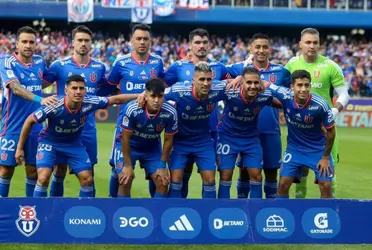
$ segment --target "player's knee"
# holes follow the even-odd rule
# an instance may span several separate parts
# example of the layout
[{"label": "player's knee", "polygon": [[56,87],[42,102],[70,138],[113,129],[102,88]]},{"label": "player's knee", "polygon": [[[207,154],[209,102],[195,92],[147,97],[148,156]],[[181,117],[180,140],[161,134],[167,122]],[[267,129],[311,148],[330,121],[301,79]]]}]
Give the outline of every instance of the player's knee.
[{"label": "player's knee", "polygon": [[208,175],[203,175],[202,179],[203,183],[203,184],[207,184],[211,185],[215,184],[215,178],[214,174],[206,174]]},{"label": "player's knee", "polygon": [[171,181],[174,182],[183,182],[183,172],[177,171],[171,171]]},{"label": "player's knee", "polygon": [[80,185],[83,186],[92,186],[93,184],[93,179],[92,175],[85,175],[81,178],[80,179]]},{"label": "player's knee", "polygon": [[261,169],[255,168],[251,168],[247,171],[249,171],[249,180],[251,181],[258,182],[262,182],[262,178]]},{"label": "player's knee", "polygon": [[50,175],[46,173],[39,173],[38,176],[37,183],[42,186],[44,187],[49,185]]},{"label": "player's knee", "polygon": [[58,176],[65,176],[67,171],[67,165],[63,165],[61,164],[59,165],[55,165],[54,172],[55,175]]},{"label": "player's knee", "polygon": [[26,165],[25,168],[26,173],[26,177],[30,178],[31,179],[36,179],[37,177],[37,170],[35,165]]},{"label": "player's knee", "polygon": [[0,166],[0,176],[6,178],[11,178],[13,175],[14,171],[14,167],[10,167]]}]

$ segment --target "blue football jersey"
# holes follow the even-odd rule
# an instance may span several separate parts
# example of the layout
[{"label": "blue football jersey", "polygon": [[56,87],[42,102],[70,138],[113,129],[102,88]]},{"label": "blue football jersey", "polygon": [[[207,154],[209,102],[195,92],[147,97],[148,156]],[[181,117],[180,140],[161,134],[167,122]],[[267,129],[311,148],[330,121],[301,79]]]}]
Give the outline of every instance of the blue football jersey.
[{"label": "blue football jersey", "polygon": [[[291,81],[291,76],[289,70],[285,69],[283,65],[269,62],[268,66],[264,69],[260,69],[253,64],[249,64],[246,62],[241,62],[227,66],[228,71],[230,75],[234,78],[242,74],[243,69],[246,67],[255,67],[260,73],[261,79],[266,81],[272,84],[275,84],[279,86],[283,86],[289,88]],[[280,134],[279,119],[279,115],[277,109],[268,106],[264,107],[259,116],[258,121],[258,126],[261,134]]]},{"label": "blue football jersey", "polygon": [[[106,69],[104,64],[94,59],[90,58],[89,62],[85,65],[79,65],[74,58],[71,56],[62,60],[58,60],[52,63],[46,74],[44,78],[47,81],[51,83],[56,82],[57,95],[64,95],[65,88],[65,84],[69,76],[77,74],[85,78],[85,84],[87,92],[87,95],[95,96],[98,88],[106,83],[106,75],[105,77]],[[84,128],[84,132],[89,133],[95,133],[96,130],[96,126],[94,114],[93,112],[88,118],[86,122],[86,126]]]},{"label": "blue football jersey", "polygon": [[[180,60],[173,63],[168,69],[164,76],[164,80],[168,86],[171,86],[177,82],[191,81],[194,75],[194,69],[195,65],[192,61],[186,60]],[[220,62],[213,60],[208,59],[207,63],[208,62],[212,69],[212,76],[214,80],[222,80],[231,78],[227,69],[225,65]]]},{"label": "blue football jersey", "polygon": [[255,137],[259,135],[259,131],[257,125],[258,116],[263,108],[267,106],[272,105],[273,99],[272,95],[270,91],[265,91],[265,93],[259,93],[254,100],[249,101],[245,100],[242,94],[242,89],[237,89],[228,92],[224,110],[219,127],[219,132],[236,138],[242,138],[243,140],[246,138]]},{"label": "blue football jersey", "polygon": [[89,114],[99,109],[104,109],[108,107],[110,103],[108,98],[104,97],[86,96],[84,98],[81,106],[75,111],[71,111],[66,104],[66,96],[59,96],[59,101],[54,107],[50,107],[43,106],[34,112],[33,117],[36,123],[41,123],[47,120],[47,126],[40,133],[40,137],[49,141],[60,142],[73,142],[79,139]]},{"label": "blue football jersey", "polygon": [[209,122],[209,118],[213,110],[219,101],[226,99],[226,85],[224,82],[214,81],[208,97],[203,100],[198,99],[194,93],[194,88],[192,83],[188,81],[184,82],[175,83],[172,87],[166,89],[165,96],[166,100],[173,100],[176,104],[177,113],[179,120],[179,131],[175,136],[175,140],[180,140],[189,141],[196,144],[199,141],[206,141],[211,140]]},{"label": "blue football jersey", "polygon": [[[149,54],[147,59],[142,63],[138,62],[130,53],[121,57],[117,58],[113,65],[112,71],[108,77],[108,83],[112,85],[120,85],[121,92],[124,94],[137,94],[142,93],[145,89],[145,84],[147,80],[152,78],[159,77],[163,77],[164,73],[164,64],[162,59],[158,56],[153,54]],[[120,128],[124,112],[125,105],[121,105],[117,123],[117,128]]]},{"label": "blue football jersey", "polygon": [[288,126],[288,136],[287,138],[288,148],[310,153],[313,152],[317,152],[325,149],[326,139],[323,130],[325,128],[329,128],[334,126],[334,119],[331,108],[325,100],[319,96],[311,93],[308,101],[302,106],[296,103],[293,91],[287,88],[276,86],[270,83],[268,89],[272,91],[273,96],[280,100],[282,102],[284,115]]},{"label": "blue football jersey", "polygon": [[173,134],[177,133],[178,129],[178,123],[177,112],[175,108],[168,102],[164,102],[160,110],[155,116],[151,117],[148,113],[146,108],[139,107],[135,100],[128,103],[125,108],[124,115],[122,122],[121,127],[124,130],[133,132],[130,142],[131,147],[142,150],[151,150],[158,147],[161,142],[161,134],[164,129],[165,134]]},{"label": "blue football jersey", "polygon": [[[18,57],[17,53],[13,53],[12,55],[4,58],[0,61],[0,74],[2,81],[2,118],[0,136],[3,136],[7,134],[20,134],[23,124],[27,117],[40,107],[39,103],[31,102],[23,98],[13,94],[8,85],[17,80],[19,81],[22,86],[34,94],[42,97],[42,82],[44,73],[46,70],[46,64],[44,60],[41,56],[34,55],[32,58],[32,65],[25,65]],[[42,128],[41,124],[33,127],[31,133],[38,133]]]}]

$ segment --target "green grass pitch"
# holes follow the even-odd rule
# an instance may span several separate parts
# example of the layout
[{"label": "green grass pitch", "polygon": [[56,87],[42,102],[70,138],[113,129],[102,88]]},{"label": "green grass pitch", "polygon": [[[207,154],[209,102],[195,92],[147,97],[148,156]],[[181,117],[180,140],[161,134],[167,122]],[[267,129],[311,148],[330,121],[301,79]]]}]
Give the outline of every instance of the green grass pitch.
[{"label": "green grass pitch", "polygon": [[[370,186],[366,184],[370,182],[370,161],[369,154],[372,147],[372,141],[370,137],[372,133],[372,129],[338,128],[338,133],[340,144],[340,162],[337,166],[336,173],[338,183],[337,198],[370,199]],[[112,137],[114,132],[114,124],[102,123],[97,124],[99,147],[99,162],[95,169],[95,178],[97,193],[97,197],[108,197],[108,186],[110,174],[110,169],[108,162],[111,150]],[[244,249],[257,250],[261,249],[290,250],[299,249],[304,250],[321,248],[329,250],[364,249],[372,249],[372,246],[366,245],[353,246],[351,245],[327,245],[323,246],[317,245],[233,245],[226,246],[220,245],[206,246],[177,246],[177,249],[221,250],[226,248],[233,249]],[[167,250],[174,249],[176,246],[130,246],[108,245],[33,245],[29,244],[25,245],[11,244],[13,245],[0,245],[0,250],[4,249],[9,250],[22,248],[24,250],[74,249],[78,250],[105,249],[116,250],[114,249],[157,250]],[[132,192],[132,197],[149,197],[147,183],[144,179],[144,172],[140,169],[136,167],[136,177],[134,181]],[[18,167],[12,182],[10,196],[24,196],[24,188],[25,178],[23,167]],[[77,197],[79,190],[79,184],[75,176],[69,175],[65,182],[65,196],[72,197]],[[190,181],[189,191],[189,198],[201,198],[201,183],[200,176],[194,173]],[[319,198],[319,192],[316,185],[312,185],[310,180],[308,183],[308,198]],[[283,149],[285,148],[286,128],[282,127]],[[232,197],[236,197],[235,181],[230,192]],[[356,183],[364,183],[367,185],[356,185]],[[312,173],[309,180],[314,177]],[[293,197],[293,188],[291,194]]]}]

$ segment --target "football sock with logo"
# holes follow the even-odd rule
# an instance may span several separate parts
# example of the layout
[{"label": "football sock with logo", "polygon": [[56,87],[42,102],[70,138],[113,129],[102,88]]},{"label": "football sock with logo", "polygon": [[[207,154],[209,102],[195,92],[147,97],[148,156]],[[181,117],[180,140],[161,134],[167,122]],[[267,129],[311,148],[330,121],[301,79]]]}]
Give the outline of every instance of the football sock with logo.
[{"label": "football sock with logo", "polygon": [[26,177],[26,184],[25,189],[26,193],[26,197],[33,197],[34,190],[36,185],[37,179],[34,179]]},{"label": "football sock with logo", "polygon": [[170,187],[169,193],[168,196],[170,198],[182,198],[181,196],[181,192],[183,184],[184,183],[178,182],[171,182]]},{"label": "football sock with logo", "polygon": [[114,167],[111,172],[111,175],[109,183],[109,197],[117,197],[119,185],[117,174],[115,172]]},{"label": "football sock with logo", "polygon": [[277,190],[277,183],[278,185],[277,181],[271,181],[265,180],[264,185],[264,189],[265,195],[267,199],[270,198],[275,198]]},{"label": "football sock with logo", "polygon": [[131,196],[129,195],[121,195],[117,194],[117,198],[124,199],[131,198]]},{"label": "football sock with logo", "polygon": [[205,198],[211,198],[215,199],[216,197],[216,185],[214,184],[203,184],[203,189],[202,196],[203,200]]},{"label": "football sock with logo", "polygon": [[187,198],[188,194],[189,181],[191,177],[191,173],[184,173],[183,178],[183,184],[181,193],[182,197],[181,195],[182,198]]},{"label": "football sock with logo", "polygon": [[232,182],[230,181],[224,181],[220,180],[218,194],[218,198],[225,198],[229,199],[230,197],[230,190]]},{"label": "football sock with logo", "polygon": [[248,198],[248,197],[250,190],[250,186],[249,181],[243,181],[239,179],[238,178],[237,185],[237,198]]},{"label": "football sock with logo", "polygon": [[156,189],[156,186],[153,180],[151,179],[149,179],[148,184],[149,193],[152,199],[155,195]]},{"label": "football sock with logo", "polygon": [[80,190],[79,197],[93,197],[94,193],[93,189],[93,185],[89,186],[80,186]]},{"label": "football sock with logo", "polygon": [[300,198],[302,199],[306,198],[307,190],[307,176],[303,176],[301,179],[301,183],[297,183],[296,186],[296,190],[295,197],[296,199]]},{"label": "football sock with logo", "polygon": [[50,196],[53,197],[62,197],[64,194],[64,181],[65,177],[61,176],[56,176],[53,172],[51,185],[50,192]]},{"label": "football sock with logo", "polygon": [[251,189],[250,198],[257,198],[262,199],[262,182],[260,182],[250,181],[250,187]]},{"label": "football sock with logo", "polygon": [[279,199],[289,199],[289,195],[281,195],[283,196],[276,195],[276,198]]},{"label": "football sock with logo", "polygon": [[11,179],[10,178],[0,177],[0,197],[8,197],[9,193]]},{"label": "football sock with logo", "polygon": [[334,175],[331,183],[332,186],[331,187],[333,195],[333,199],[334,198],[336,197],[336,193],[337,185],[336,175]]},{"label": "football sock with logo", "polygon": [[167,198],[167,195],[158,193],[159,192],[155,192],[153,199],[154,198]]},{"label": "football sock with logo", "polygon": [[48,187],[44,187],[37,184],[36,185],[34,191],[33,197],[47,197],[47,193]]}]

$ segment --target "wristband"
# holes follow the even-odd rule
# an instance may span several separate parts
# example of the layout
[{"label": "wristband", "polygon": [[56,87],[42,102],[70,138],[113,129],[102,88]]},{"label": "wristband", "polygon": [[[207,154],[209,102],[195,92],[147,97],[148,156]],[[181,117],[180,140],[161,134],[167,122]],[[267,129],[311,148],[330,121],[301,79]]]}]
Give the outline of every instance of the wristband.
[{"label": "wristband", "polygon": [[332,111],[334,118],[335,119],[339,113],[339,110],[336,108],[332,108]]},{"label": "wristband", "polygon": [[41,103],[42,99],[42,97],[35,95],[33,99],[34,102]]},{"label": "wristband", "polygon": [[167,167],[167,162],[166,161],[162,161],[161,159],[159,166],[160,169],[166,169]]}]

